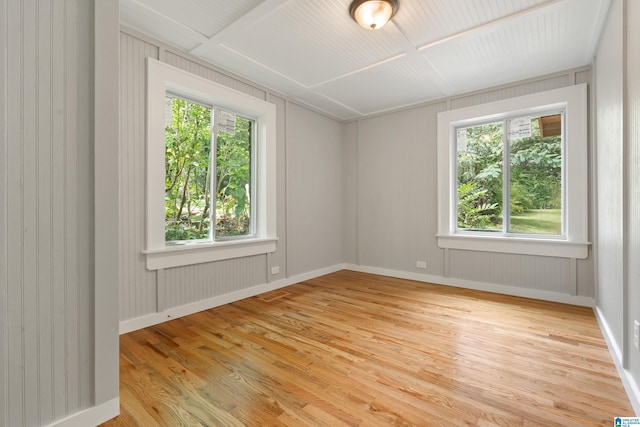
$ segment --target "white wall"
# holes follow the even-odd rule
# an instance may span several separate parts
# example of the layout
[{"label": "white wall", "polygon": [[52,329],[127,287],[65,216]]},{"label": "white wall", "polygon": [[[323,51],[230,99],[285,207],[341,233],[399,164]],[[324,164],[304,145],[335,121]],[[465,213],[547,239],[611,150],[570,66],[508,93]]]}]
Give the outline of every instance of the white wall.
[{"label": "white wall", "polygon": [[[105,288],[96,289],[96,267],[115,267],[94,258],[97,240],[105,244],[101,253],[108,259],[114,254],[109,244],[116,244],[112,236],[97,238],[95,233],[94,186],[98,178],[94,168],[94,130],[94,112],[102,107],[103,96],[95,91],[94,83],[103,84],[100,76],[94,81],[94,42],[109,48],[110,29],[118,27],[117,3],[102,3],[94,9],[94,2],[74,0],[62,2],[25,0],[0,3],[0,112],[0,297],[0,426],[28,426],[72,422],[81,413],[86,425],[104,420],[117,413],[118,324],[97,316],[94,297],[102,296],[102,308],[112,313],[116,308],[114,284],[107,273]],[[117,81],[112,73],[107,79],[112,92]],[[110,348],[101,355],[95,351],[102,344]],[[94,12],[105,13],[94,26]],[[108,201],[115,192],[112,185],[110,193],[103,193]],[[113,130],[105,134],[114,142]],[[93,409],[99,406],[101,412],[96,417]]]},{"label": "white wall", "polygon": [[613,0],[598,48],[596,60],[597,170],[598,183],[597,192],[597,289],[596,308],[599,320],[626,388],[636,412],[640,414],[640,351],[634,347],[633,320],[640,320],[640,207],[640,55],[640,6],[636,0]]},{"label": "white wall", "polygon": [[[337,269],[342,261],[341,217],[342,207],[341,191],[342,153],[341,137],[342,125],[337,121],[287,101],[279,95],[229,74],[186,54],[130,30],[123,29],[120,38],[120,121],[121,183],[120,206],[121,229],[120,234],[120,309],[121,331],[128,331],[156,323],[172,316],[186,314],[287,284],[311,272]],[[277,252],[270,254],[154,271],[146,270],[144,261],[145,199],[145,60],[148,56],[275,104],[277,111],[277,196],[278,234]],[[279,267],[279,273],[272,275],[272,267]]]},{"label": "white wall", "polygon": [[[428,105],[358,121],[355,128],[345,134],[346,170],[357,170],[356,178],[347,174],[345,184],[356,197],[345,198],[345,212],[354,213],[358,233],[345,234],[343,243],[350,268],[434,282],[590,305],[593,300],[593,257],[577,261],[576,266],[569,259],[483,252],[451,250],[446,251],[437,246],[436,235],[437,202],[436,187],[436,121],[438,112],[581,83],[590,83],[590,69],[581,69],[444,100]],[[416,268],[416,261],[426,262],[426,269]]]}]

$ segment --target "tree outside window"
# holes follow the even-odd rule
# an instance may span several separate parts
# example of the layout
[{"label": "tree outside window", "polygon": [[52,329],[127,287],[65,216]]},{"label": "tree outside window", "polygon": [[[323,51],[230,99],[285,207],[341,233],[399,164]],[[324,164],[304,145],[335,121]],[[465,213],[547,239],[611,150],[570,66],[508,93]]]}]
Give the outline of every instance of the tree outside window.
[{"label": "tree outside window", "polygon": [[562,112],[548,112],[531,117],[521,117],[486,123],[456,129],[457,143],[457,228],[461,230],[540,235],[561,235],[563,231],[562,222],[562,177],[563,163]]},{"label": "tree outside window", "polygon": [[[235,116],[235,130],[231,133],[220,130],[214,133],[215,145],[211,142],[215,108],[173,96],[166,96],[165,115],[165,241],[220,239],[235,236],[245,236],[253,234],[251,219],[253,121],[239,116]],[[211,228],[212,218],[215,218],[215,228]]]}]

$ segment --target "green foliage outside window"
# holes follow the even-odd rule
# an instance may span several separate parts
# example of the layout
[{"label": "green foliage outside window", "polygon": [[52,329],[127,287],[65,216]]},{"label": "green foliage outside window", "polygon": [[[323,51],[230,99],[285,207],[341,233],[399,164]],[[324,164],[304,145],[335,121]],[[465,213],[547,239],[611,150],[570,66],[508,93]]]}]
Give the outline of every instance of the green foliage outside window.
[{"label": "green foliage outside window", "polygon": [[[234,135],[219,132],[216,143],[215,164],[212,160],[211,130],[212,126],[212,108],[175,97],[167,97],[167,121],[165,127],[165,241],[208,239],[212,237],[211,218],[215,218],[215,238],[250,234],[251,154],[251,121],[241,117],[236,118],[236,131]],[[212,186],[215,191],[212,202]],[[212,179],[214,169],[216,177]]]},{"label": "green foliage outside window", "polygon": [[216,168],[216,191],[217,197],[216,236],[220,237],[244,235],[250,234],[251,194],[251,163],[252,121],[237,116],[235,135],[219,132],[217,139]]},{"label": "green foliage outside window", "polygon": [[[531,118],[531,137],[515,138],[508,141],[510,153],[509,210],[511,221],[508,228],[510,232],[533,234],[561,234],[562,184],[562,140],[560,136],[541,137],[538,118]],[[505,228],[503,224],[503,143],[503,122],[496,122],[466,128],[466,145],[458,150],[457,162],[458,182],[458,212],[457,225],[459,229],[482,230],[501,230]]]}]

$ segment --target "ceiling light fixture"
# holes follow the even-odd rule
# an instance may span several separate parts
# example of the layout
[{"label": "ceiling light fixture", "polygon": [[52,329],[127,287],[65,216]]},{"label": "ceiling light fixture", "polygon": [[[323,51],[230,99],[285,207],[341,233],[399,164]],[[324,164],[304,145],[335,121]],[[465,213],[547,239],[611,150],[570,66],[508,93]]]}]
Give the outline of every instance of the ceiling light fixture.
[{"label": "ceiling light fixture", "polygon": [[395,14],[398,9],[398,0],[354,0],[351,4],[350,9],[350,13],[353,19],[362,27],[368,30],[376,30],[383,27]]}]

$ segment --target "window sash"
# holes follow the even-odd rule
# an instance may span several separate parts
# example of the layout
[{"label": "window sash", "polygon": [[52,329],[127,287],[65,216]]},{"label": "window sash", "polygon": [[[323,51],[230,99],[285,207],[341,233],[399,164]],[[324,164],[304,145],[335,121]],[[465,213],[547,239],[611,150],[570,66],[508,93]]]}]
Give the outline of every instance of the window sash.
[{"label": "window sash", "polygon": [[[212,241],[225,241],[252,238],[256,236],[256,203],[257,205],[256,189],[258,184],[257,179],[256,167],[257,163],[256,158],[256,143],[257,137],[256,120],[234,112],[236,117],[250,122],[250,148],[249,165],[250,169],[249,190],[249,225],[247,233],[240,235],[219,236],[216,232],[218,218],[217,215],[217,209],[211,211],[212,216],[211,220],[213,225],[212,232]],[[212,180],[212,188],[217,188],[217,164],[218,136],[220,131],[216,125],[212,133]],[[218,195],[216,191],[216,208]],[[215,109],[216,113],[219,114],[219,109]]]},{"label": "window sash", "polygon": [[[249,223],[248,230],[246,234],[219,236],[216,231],[219,217],[217,208],[219,199],[217,188],[218,183],[217,179],[218,137],[221,132],[216,123],[220,109],[214,105],[171,91],[166,91],[166,97],[170,99],[177,99],[209,109],[210,115],[209,158],[209,193],[210,205],[208,215],[209,226],[207,238],[179,239],[167,240],[165,235],[165,244],[170,246],[191,243],[207,243],[252,238],[256,236],[255,216],[256,212],[256,200],[255,196],[257,185],[256,162],[256,120],[252,118],[233,112],[236,117],[249,122],[249,169]],[[165,142],[165,157],[166,155],[166,140]],[[173,121],[173,108],[171,120]]]},{"label": "window sash", "polygon": [[[456,178],[455,187],[452,191],[454,203],[452,213],[452,222],[455,226],[455,233],[465,235],[510,236],[521,238],[566,239],[566,225],[565,170],[565,140],[565,108],[557,109],[539,109],[545,107],[535,107],[529,114],[520,112],[503,116],[500,120],[488,119],[465,122],[463,126],[455,126],[452,135],[451,147],[456,147],[456,155],[451,157],[453,174]],[[511,179],[512,171],[511,157],[512,151],[510,133],[510,125],[513,120],[525,117],[529,119],[550,116],[555,115],[561,116],[561,207],[561,234],[539,233],[523,233],[511,231],[511,189],[512,183]],[[475,229],[459,227],[459,197],[458,190],[459,184],[458,180],[460,164],[458,150],[458,144],[459,132],[470,128],[499,123],[502,127],[502,165],[501,169],[502,205],[502,223],[500,229]]]}]

